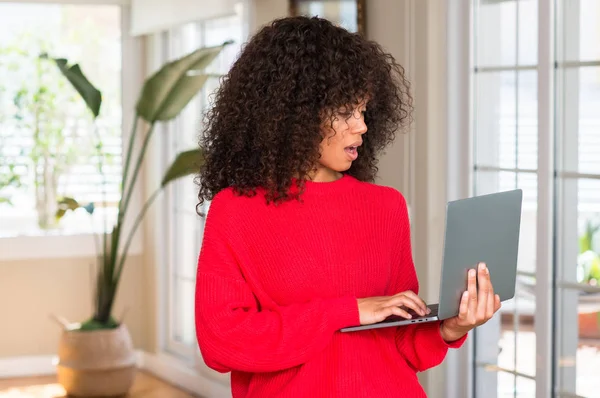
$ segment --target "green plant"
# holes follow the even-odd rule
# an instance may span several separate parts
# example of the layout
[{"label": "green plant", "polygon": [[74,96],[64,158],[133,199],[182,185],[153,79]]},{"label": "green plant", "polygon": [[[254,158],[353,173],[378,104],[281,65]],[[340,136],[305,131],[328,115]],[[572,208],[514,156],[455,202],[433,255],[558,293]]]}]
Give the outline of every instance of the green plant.
[{"label": "green plant", "polygon": [[[16,165],[14,161],[14,156],[10,156],[7,152],[6,148],[8,147],[7,142],[11,133],[6,131],[11,129],[2,128],[4,129],[0,129],[0,204],[5,203],[12,205],[11,198],[10,188],[18,188],[20,185],[20,175],[15,171]],[[0,125],[4,125],[7,116],[4,111],[3,100],[6,94],[6,88],[0,85]],[[3,65],[0,61],[0,69]],[[0,56],[2,55],[2,51],[0,49]]]},{"label": "green plant", "polygon": [[600,256],[597,250],[594,250],[594,239],[595,235],[600,229],[600,223],[596,224],[589,220],[587,220],[584,233],[580,236],[579,241],[578,271],[578,279],[580,283],[585,283],[589,284],[600,285]]},{"label": "green plant", "polygon": [[[9,144],[14,133],[14,129],[7,125],[7,120],[11,119],[7,110],[9,104],[7,101],[7,89],[4,82],[0,82],[0,126],[3,126],[0,130],[0,204],[6,203],[12,206],[12,195],[11,188],[18,188],[21,184],[21,180],[20,176],[16,171],[16,163],[14,154],[9,154]],[[6,58],[7,49],[0,47],[0,70],[7,69],[5,58]]]},{"label": "green plant", "polygon": [[[21,185],[21,177],[16,170],[17,165],[15,160],[16,156],[7,153],[8,143],[11,134],[10,129],[5,129],[0,130],[0,204],[5,203],[9,205],[13,204],[11,200],[11,188],[19,188]],[[2,125],[5,118],[4,114],[0,112],[0,125]],[[0,98],[2,95],[4,90],[0,86]]]},{"label": "green plant", "polygon": [[[77,135],[69,125],[70,121],[83,115],[85,111],[77,102],[76,95],[64,80],[60,78],[60,74],[44,56],[32,55],[33,50],[26,52],[17,48],[8,48],[3,52],[7,62],[7,70],[18,71],[17,76],[26,74],[30,77],[12,84],[13,127],[21,137],[30,137],[32,141],[21,148],[22,153],[28,158],[32,180],[23,181],[24,185],[32,184],[35,192],[35,204],[40,228],[44,229],[56,227],[55,213],[57,208],[58,187],[60,179],[76,163],[87,138]],[[48,45],[42,41],[32,47],[43,49]]]},{"label": "green plant", "polygon": [[[146,201],[135,217],[131,226],[125,229],[125,222],[134,189],[147,148],[157,123],[171,120],[177,116],[201,89],[209,76],[202,72],[218,55],[229,42],[219,46],[199,49],[179,59],[168,63],[145,81],[135,109],[135,117],[125,155],[124,167],[121,182],[121,198],[118,205],[117,220],[109,232],[107,227],[103,234],[96,276],[94,312],[93,317],[79,326],[82,330],[89,330],[117,327],[118,323],[111,315],[120,280],[126,261],[129,248],[135,232],[142,221],[147,211],[166,185],[179,178],[196,172],[200,166],[201,152],[199,148],[179,153],[165,173],[161,183]],[[54,59],[60,70],[81,96],[92,113],[96,116],[101,104],[101,94],[86,78],[78,65],[69,66],[65,59]],[[56,215],[58,219],[68,211],[83,207],[90,213],[93,213],[93,204],[82,205],[72,198],[62,198]],[[135,157],[133,152],[138,138],[142,140],[141,148]],[[143,119],[146,125],[143,133],[138,129],[139,119]],[[97,166],[102,173],[102,164]],[[102,151],[99,145],[96,150]]]},{"label": "green plant", "polygon": [[[0,204],[5,203],[12,205],[11,196],[8,192],[11,187],[18,188],[21,184],[20,180],[20,176],[15,172],[15,165],[5,160],[3,155],[1,152],[0,155]],[[0,143],[1,146],[1,140]]]}]

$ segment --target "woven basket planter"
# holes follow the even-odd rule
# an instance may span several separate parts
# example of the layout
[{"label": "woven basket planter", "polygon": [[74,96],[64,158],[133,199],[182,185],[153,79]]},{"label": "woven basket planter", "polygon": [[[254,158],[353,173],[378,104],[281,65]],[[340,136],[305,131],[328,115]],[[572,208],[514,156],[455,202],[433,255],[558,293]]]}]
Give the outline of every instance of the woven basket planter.
[{"label": "woven basket planter", "polygon": [[131,338],[127,328],[121,324],[118,328],[112,329],[92,331],[64,330],[59,343],[59,361],[57,367],[58,381],[70,396],[83,397],[103,397],[124,395],[128,392],[134,381],[136,369],[136,357]]}]

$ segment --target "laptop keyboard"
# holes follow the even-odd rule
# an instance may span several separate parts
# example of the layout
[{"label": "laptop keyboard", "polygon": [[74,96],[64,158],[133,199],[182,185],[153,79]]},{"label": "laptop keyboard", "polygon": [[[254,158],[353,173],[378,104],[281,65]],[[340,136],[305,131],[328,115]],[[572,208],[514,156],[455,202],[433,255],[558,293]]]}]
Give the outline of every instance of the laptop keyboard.
[{"label": "laptop keyboard", "polygon": [[431,304],[433,305],[428,305],[428,307],[431,311],[431,313],[427,315],[428,317],[437,316],[438,314],[438,312],[439,304]]},{"label": "laptop keyboard", "polygon": [[[431,313],[424,316],[421,316],[412,310],[408,311],[412,316],[411,320],[412,319],[425,318],[434,317],[438,315],[438,304],[431,304],[433,305],[428,305],[428,308],[431,309]],[[394,322],[404,320],[407,318],[397,316],[395,315],[391,315],[383,321],[382,320],[383,323]]]},{"label": "laptop keyboard", "polygon": [[419,318],[421,318],[434,317],[438,315],[438,312],[439,304],[432,304],[427,306],[431,311],[431,313],[424,316],[422,316],[418,314],[412,310],[409,313],[412,315],[412,319]]}]

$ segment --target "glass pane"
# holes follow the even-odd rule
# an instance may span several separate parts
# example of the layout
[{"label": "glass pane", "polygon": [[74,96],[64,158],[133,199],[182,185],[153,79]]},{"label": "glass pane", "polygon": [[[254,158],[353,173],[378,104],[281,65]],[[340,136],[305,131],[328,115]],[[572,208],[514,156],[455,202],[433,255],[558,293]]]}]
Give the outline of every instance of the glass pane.
[{"label": "glass pane", "polygon": [[475,129],[475,161],[477,165],[481,165],[508,168],[516,168],[516,130],[515,126],[516,120],[516,72],[495,72],[477,73],[476,78]]},{"label": "glass pane", "polygon": [[174,252],[174,272],[176,276],[191,279],[196,278],[196,258],[200,249],[204,223],[202,218],[196,214],[195,207],[198,201],[196,187],[193,182],[193,177],[188,177],[174,183],[173,192],[173,197],[175,200],[173,211],[175,215],[174,226]]},{"label": "glass pane", "polygon": [[477,91],[475,134],[476,150],[475,157],[477,165],[511,168],[537,169],[537,71],[509,71],[507,72],[482,72],[477,74]]},{"label": "glass pane", "polygon": [[358,30],[357,21],[357,5],[355,0],[343,0],[341,1],[297,1],[297,10],[298,14],[311,16],[315,15],[329,20],[338,25],[339,25],[352,32],[356,32]]},{"label": "glass pane", "polygon": [[563,393],[569,393],[584,397],[596,397],[600,388],[600,379],[597,374],[600,367],[600,293],[585,293],[571,289],[557,289],[557,325],[559,326],[556,346],[558,358],[557,381],[558,389]]},{"label": "glass pane", "polygon": [[[517,294],[514,299],[504,302],[500,314],[484,325],[478,328],[476,334],[476,351],[478,368],[476,375],[476,397],[531,397],[531,389],[535,390],[535,383],[524,377],[516,377],[510,373],[498,371],[498,368],[514,371],[531,377],[535,377],[536,363],[536,342],[534,329],[535,309],[535,300],[533,295],[534,281],[530,280],[525,284],[518,284]],[[491,391],[496,391],[495,396]]]},{"label": "glass pane", "polygon": [[519,15],[518,16],[519,23],[518,30],[518,65],[536,65],[538,61],[538,0],[520,0],[518,8]]},{"label": "glass pane", "polygon": [[584,179],[572,179],[559,180],[559,194],[558,198],[559,210],[558,219],[559,223],[560,251],[559,264],[557,276],[560,281],[575,283],[585,283],[600,287],[600,180]]},{"label": "glass pane", "polygon": [[[578,238],[580,255],[592,251],[597,254],[600,254],[600,180],[580,179],[577,184],[578,202],[577,206],[578,212]],[[595,285],[600,286],[600,268],[600,263],[591,270],[586,268],[585,281],[578,279],[578,282],[590,283]],[[593,279],[596,281],[590,279],[588,272],[593,272]]]},{"label": "glass pane", "polygon": [[585,68],[568,68],[562,70],[562,77],[561,96],[563,125],[562,134],[558,137],[561,150],[558,157],[560,170],[572,172],[600,174],[600,131],[600,88],[600,67],[587,67]]},{"label": "glass pane", "polygon": [[[176,153],[188,150],[198,145],[198,136],[199,124],[202,118],[201,114],[202,98],[198,95],[192,99],[176,120],[176,128],[173,135],[177,135],[176,139],[173,139],[173,147]],[[196,23],[189,23],[180,29],[179,35],[181,39],[179,43],[179,47],[180,53],[176,57],[192,52],[201,47],[200,34],[200,26]]]},{"label": "glass pane", "polygon": [[177,278],[175,281],[174,301],[173,299],[174,307],[172,310],[174,315],[173,339],[189,346],[194,346],[196,342],[194,318],[195,281],[181,278]]},{"label": "glass pane", "polygon": [[523,200],[519,248],[518,267],[519,271],[528,272],[535,272],[536,266],[537,215],[537,174],[518,174],[516,188],[523,188]]},{"label": "glass pane", "polygon": [[518,270],[524,272],[535,272],[536,262],[536,242],[537,220],[537,175],[533,173],[522,173],[487,171],[478,171],[475,176],[475,193],[479,195],[496,192],[510,190],[518,188],[523,189],[523,201],[519,242]]},{"label": "glass pane", "polygon": [[476,57],[475,65],[479,67],[486,66],[498,66],[515,65],[516,61],[517,9],[516,1],[502,1],[502,2],[479,0],[476,9],[476,30],[475,35]]},{"label": "glass pane", "polygon": [[561,4],[563,8],[559,14],[561,16],[564,31],[563,44],[563,59],[571,61],[595,61],[600,60],[600,42],[597,37],[600,37],[600,24],[598,24],[598,18],[600,18],[600,3],[596,0],[562,0]]},{"label": "glass pane", "polygon": [[523,377],[516,377],[516,393],[515,397],[520,398],[528,398],[535,397],[536,391],[536,381],[529,378]]},{"label": "glass pane", "polygon": [[518,89],[517,108],[518,118],[516,150],[517,154],[517,168],[524,169],[538,169],[538,126],[537,77],[537,71],[522,71],[517,74],[518,80]]},{"label": "glass pane", "polygon": [[229,69],[240,51],[242,43],[243,31],[243,24],[240,15],[236,15],[229,17],[206,21],[203,36],[205,46],[212,46],[219,45],[226,41],[230,40],[234,42],[226,47],[209,69],[213,73],[226,73]]},{"label": "glass pane", "polygon": [[[586,397],[593,397],[600,389],[600,380],[596,375],[600,365],[600,287],[596,293],[587,293],[571,288],[558,288],[556,295],[556,318],[557,328],[556,343],[558,359],[557,370],[558,384],[560,391]],[[558,233],[559,243],[557,277],[559,287],[564,283],[600,286],[600,180],[571,178],[558,180]]]},{"label": "glass pane", "polygon": [[520,277],[517,286],[517,292],[516,297],[503,303],[501,310],[501,338],[499,343],[501,351],[498,360],[498,365],[503,368],[512,370],[529,375],[535,376],[535,350],[536,346],[535,341],[534,323],[535,313],[535,299],[534,295],[535,285],[535,279],[524,277]]},{"label": "glass pane", "polygon": [[[121,94],[121,7],[112,5],[22,4],[0,2],[0,220],[0,235],[35,235],[60,230],[66,233],[88,233],[92,230],[102,231],[105,225],[112,225],[120,195],[122,113]],[[45,52],[52,57],[66,58],[70,64],[79,64],[84,74],[102,92],[102,102],[98,118],[94,122],[82,99],[50,60],[41,60],[38,55]],[[73,197],[82,204],[95,203],[95,211],[92,217],[83,209],[67,213],[60,223],[55,222],[56,200],[62,196]],[[99,159],[96,155],[97,135],[102,139],[103,156]],[[5,176],[20,178],[21,185],[5,184]],[[5,205],[3,198],[12,200],[13,206]],[[38,225],[48,222],[40,231]],[[101,159],[103,174],[99,171]],[[109,222],[103,223],[106,215]]]}]

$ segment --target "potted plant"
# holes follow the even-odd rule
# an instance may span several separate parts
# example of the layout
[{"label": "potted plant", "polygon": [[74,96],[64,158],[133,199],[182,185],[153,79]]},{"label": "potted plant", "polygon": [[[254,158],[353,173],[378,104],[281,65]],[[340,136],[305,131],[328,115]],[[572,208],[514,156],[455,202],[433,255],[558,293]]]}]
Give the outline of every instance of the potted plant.
[{"label": "potted plant", "polygon": [[[580,253],[578,257],[578,265],[577,274],[578,282],[592,285],[593,286],[600,286],[600,256],[594,248],[594,239],[595,235],[600,229],[600,224],[595,224],[591,221],[587,221],[584,233],[579,240],[579,245]],[[581,312],[578,315],[579,331],[579,337],[587,338],[600,339],[600,311],[595,311]],[[600,294],[596,293],[582,293],[582,298],[588,299],[592,298],[600,304]]]},{"label": "potted plant", "polygon": [[[59,346],[58,379],[70,396],[114,396],[126,393],[132,384],[135,372],[135,359],[131,338],[124,324],[113,317],[112,311],[130,245],[137,229],[149,208],[167,184],[181,177],[195,173],[199,168],[202,157],[200,148],[179,153],[165,173],[161,183],[139,211],[136,207],[129,207],[132,195],[145,154],[156,124],[175,118],[199,91],[209,76],[202,72],[217,56],[228,42],[220,46],[199,49],[179,59],[168,63],[145,81],[135,109],[135,119],[127,147],[121,184],[121,198],[118,205],[117,218],[109,233],[105,230],[100,240],[95,284],[94,313],[89,319],[81,323],[71,323],[61,319],[63,330]],[[101,102],[101,93],[86,78],[78,65],[69,65],[65,59],[54,59],[59,69],[82,97],[95,119],[99,113]],[[91,214],[95,211],[93,204],[80,204],[73,198],[64,198],[59,201],[59,208],[55,216],[60,219],[68,211],[81,207]],[[125,225],[130,211],[136,212],[132,225]],[[142,140],[141,149],[134,157],[134,147],[137,140]],[[144,131],[137,131],[140,119],[145,123]],[[102,172],[101,159],[97,169]]]}]

